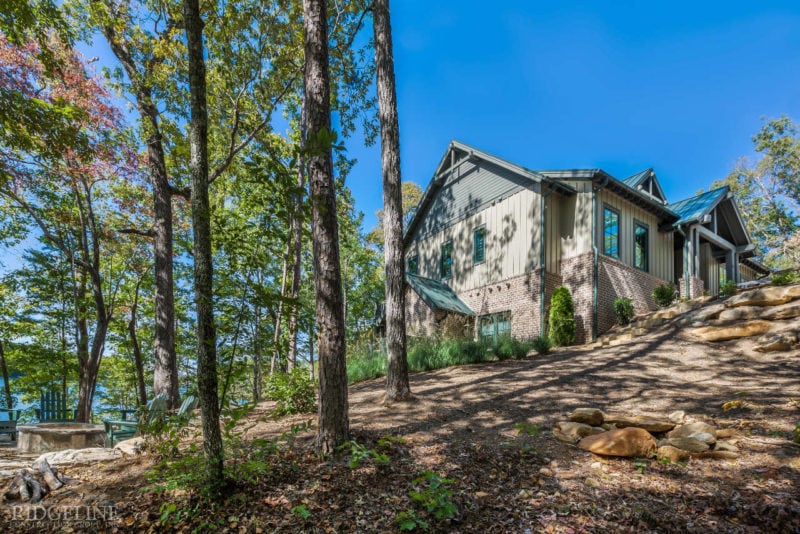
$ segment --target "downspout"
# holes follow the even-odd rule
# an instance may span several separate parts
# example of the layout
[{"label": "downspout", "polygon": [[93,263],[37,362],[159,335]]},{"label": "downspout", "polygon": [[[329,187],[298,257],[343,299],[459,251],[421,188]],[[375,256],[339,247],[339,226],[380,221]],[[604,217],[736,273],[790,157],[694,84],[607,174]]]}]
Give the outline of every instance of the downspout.
[{"label": "downspout", "polygon": [[[546,331],[545,304],[546,282],[546,248],[545,239],[546,231],[546,217],[545,212],[547,199],[553,191],[550,186],[545,194],[541,194],[540,227],[541,231],[540,242],[540,263],[541,267],[540,296],[540,335],[544,338]],[[544,185],[544,182],[540,182],[540,186]]]},{"label": "downspout", "polygon": [[598,283],[599,261],[599,254],[597,246],[597,231],[596,227],[598,216],[596,206],[596,194],[607,185],[609,179],[607,175],[597,187],[592,186],[592,240],[593,262],[593,286],[592,321],[592,341],[596,341],[598,336]]}]

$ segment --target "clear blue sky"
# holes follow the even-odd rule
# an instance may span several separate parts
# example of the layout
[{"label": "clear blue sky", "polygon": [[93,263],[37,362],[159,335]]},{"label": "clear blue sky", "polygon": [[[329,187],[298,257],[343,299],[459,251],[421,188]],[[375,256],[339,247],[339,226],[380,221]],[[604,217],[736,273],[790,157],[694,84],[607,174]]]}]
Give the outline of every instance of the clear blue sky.
[{"label": "clear blue sky", "polygon": [[[654,167],[670,201],[680,200],[726,175],[739,157],[752,154],[751,136],[760,128],[760,117],[785,114],[800,121],[800,2],[739,1],[719,2],[612,2],[452,1],[393,0],[391,4],[399,106],[402,176],[425,187],[450,140],[454,138],[533,169],[600,167],[621,179],[646,167]],[[381,207],[379,147],[365,149],[350,142],[350,155],[360,159],[348,182],[369,227],[374,225],[374,211]]]}]

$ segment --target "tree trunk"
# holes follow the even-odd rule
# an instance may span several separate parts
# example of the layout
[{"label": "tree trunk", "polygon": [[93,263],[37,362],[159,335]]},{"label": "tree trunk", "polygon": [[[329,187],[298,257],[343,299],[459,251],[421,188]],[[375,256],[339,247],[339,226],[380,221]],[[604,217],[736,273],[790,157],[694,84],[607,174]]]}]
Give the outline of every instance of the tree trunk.
[{"label": "tree trunk", "polygon": [[385,293],[386,343],[388,363],[387,370],[386,401],[407,400],[411,398],[407,364],[405,320],[405,271],[402,236],[403,231],[402,192],[400,165],[400,146],[389,6],[389,0],[373,0],[374,38],[376,57],[377,88],[381,137],[384,212]]},{"label": "tree trunk", "polygon": [[253,342],[253,397],[254,403],[258,403],[261,399],[262,389],[261,385],[262,381],[262,359],[260,335],[261,323],[261,310],[259,305],[256,308],[255,316]]},{"label": "tree trunk", "polygon": [[329,454],[349,438],[348,399],[346,368],[346,353],[338,236],[338,225],[331,148],[333,138],[331,130],[327,14],[326,0],[303,0],[305,40],[305,90],[308,125],[308,137],[306,141],[312,207],[314,268],[315,272],[316,316],[318,331],[319,375],[319,420],[316,444],[319,453]]},{"label": "tree trunk", "polygon": [[282,277],[280,293],[280,297],[277,314],[275,321],[275,326],[273,340],[273,351],[270,368],[270,374],[274,374],[277,362],[280,353],[279,349],[281,328],[285,294],[288,276],[290,257],[292,251],[291,220],[290,223],[290,235],[287,236],[286,254],[283,262]]},{"label": "tree trunk", "polygon": [[4,345],[2,340],[0,340],[0,372],[2,372],[2,377],[4,385],[5,408],[9,409],[13,409],[13,399],[11,393],[9,378],[4,350]]},{"label": "tree trunk", "polygon": [[138,396],[137,401],[137,406],[145,406],[147,403],[147,395],[144,377],[144,369],[143,360],[137,336],[137,313],[139,296],[139,292],[141,284],[141,278],[139,278],[136,284],[133,303],[131,307],[130,318],[128,325],[128,330],[133,352],[135,366]]},{"label": "tree trunk", "polygon": [[203,23],[200,15],[199,0],[184,0],[184,17],[187,40],[191,112],[190,141],[190,167],[192,179],[192,193],[191,197],[194,246],[195,301],[196,305],[198,350],[197,367],[197,378],[203,434],[203,443],[206,460],[206,478],[212,495],[219,498],[224,481],[222,444],[219,422],[219,417],[216,339],[213,310],[213,271],[208,172],[208,118],[206,98],[206,78],[203,43]]}]

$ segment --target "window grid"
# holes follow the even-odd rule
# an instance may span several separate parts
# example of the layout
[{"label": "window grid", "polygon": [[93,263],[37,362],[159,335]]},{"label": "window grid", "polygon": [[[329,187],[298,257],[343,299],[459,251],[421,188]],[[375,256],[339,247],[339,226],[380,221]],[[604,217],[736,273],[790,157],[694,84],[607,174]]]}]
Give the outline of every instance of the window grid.
[{"label": "window grid", "polygon": [[619,219],[620,217],[618,212],[608,207],[604,207],[604,227],[603,253],[616,258],[620,258],[619,243]]},{"label": "window grid", "polygon": [[485,261],[485,239],[486,231],[485,227],[481,227],[474,230],[473,241],[473,263],[478,264]]},{"label": "window grid", "polygon": [[447,279],[452,277],[452,241],[448,241],[442,245],[441,249],[441,253],[440,270],[442,279]]},{"label": "window grid", "polygon": [[416,275],[418,274],[418,255],[410,256],[408,260],[407,270],[409,274]]},{"label": "window grid", "polygon": [[642,270],[647,271],[649,270],[649,260],[648,256],[649,248],[649,230],[647,226],[637,222],[634,225],[634,266]]}]

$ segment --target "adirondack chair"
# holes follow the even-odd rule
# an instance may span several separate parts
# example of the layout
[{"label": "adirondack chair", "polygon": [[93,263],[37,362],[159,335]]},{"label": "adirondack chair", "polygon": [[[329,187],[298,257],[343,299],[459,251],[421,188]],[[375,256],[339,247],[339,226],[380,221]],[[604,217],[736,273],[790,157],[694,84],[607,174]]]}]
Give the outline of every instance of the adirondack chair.
[{"label": "adirondack chair", "polygon": [[159,394],[152,399],[148,404],[147,410],[139,421],[123,420],[105,420],[104,425],[107,436],[107,446],[114,447],[115,443],[134,437],[138,431],[141,423],[148,424],[160,418],[163,418],[166,412],[167,399],[165,394]]},{"label": "adirondack chair", "polygon": [[17,424],[21,411],[18,409],[10,409],[2,408],[0,410],[0,414],[4,414],[7,416],[0,421],[0,434],[7,434],[11,437],[11,441],[16,441],[17,429]]},{"label": "adirondack chair", "polygon": [[197,408],[199,400],[195,396],[191,396],[186,397],[181,406],[176,414],[177,418],[184,420],[188,420],[191,415],[191,412]]},{"label": "adirondack chair", "polygon": [[49,422],[63,422],[74,421],[77,417],[77,409],[68,409],[66,403],[66,397],[57,391],[41,391],[40,407],[35,410],[36,418],[40,423]]}]

